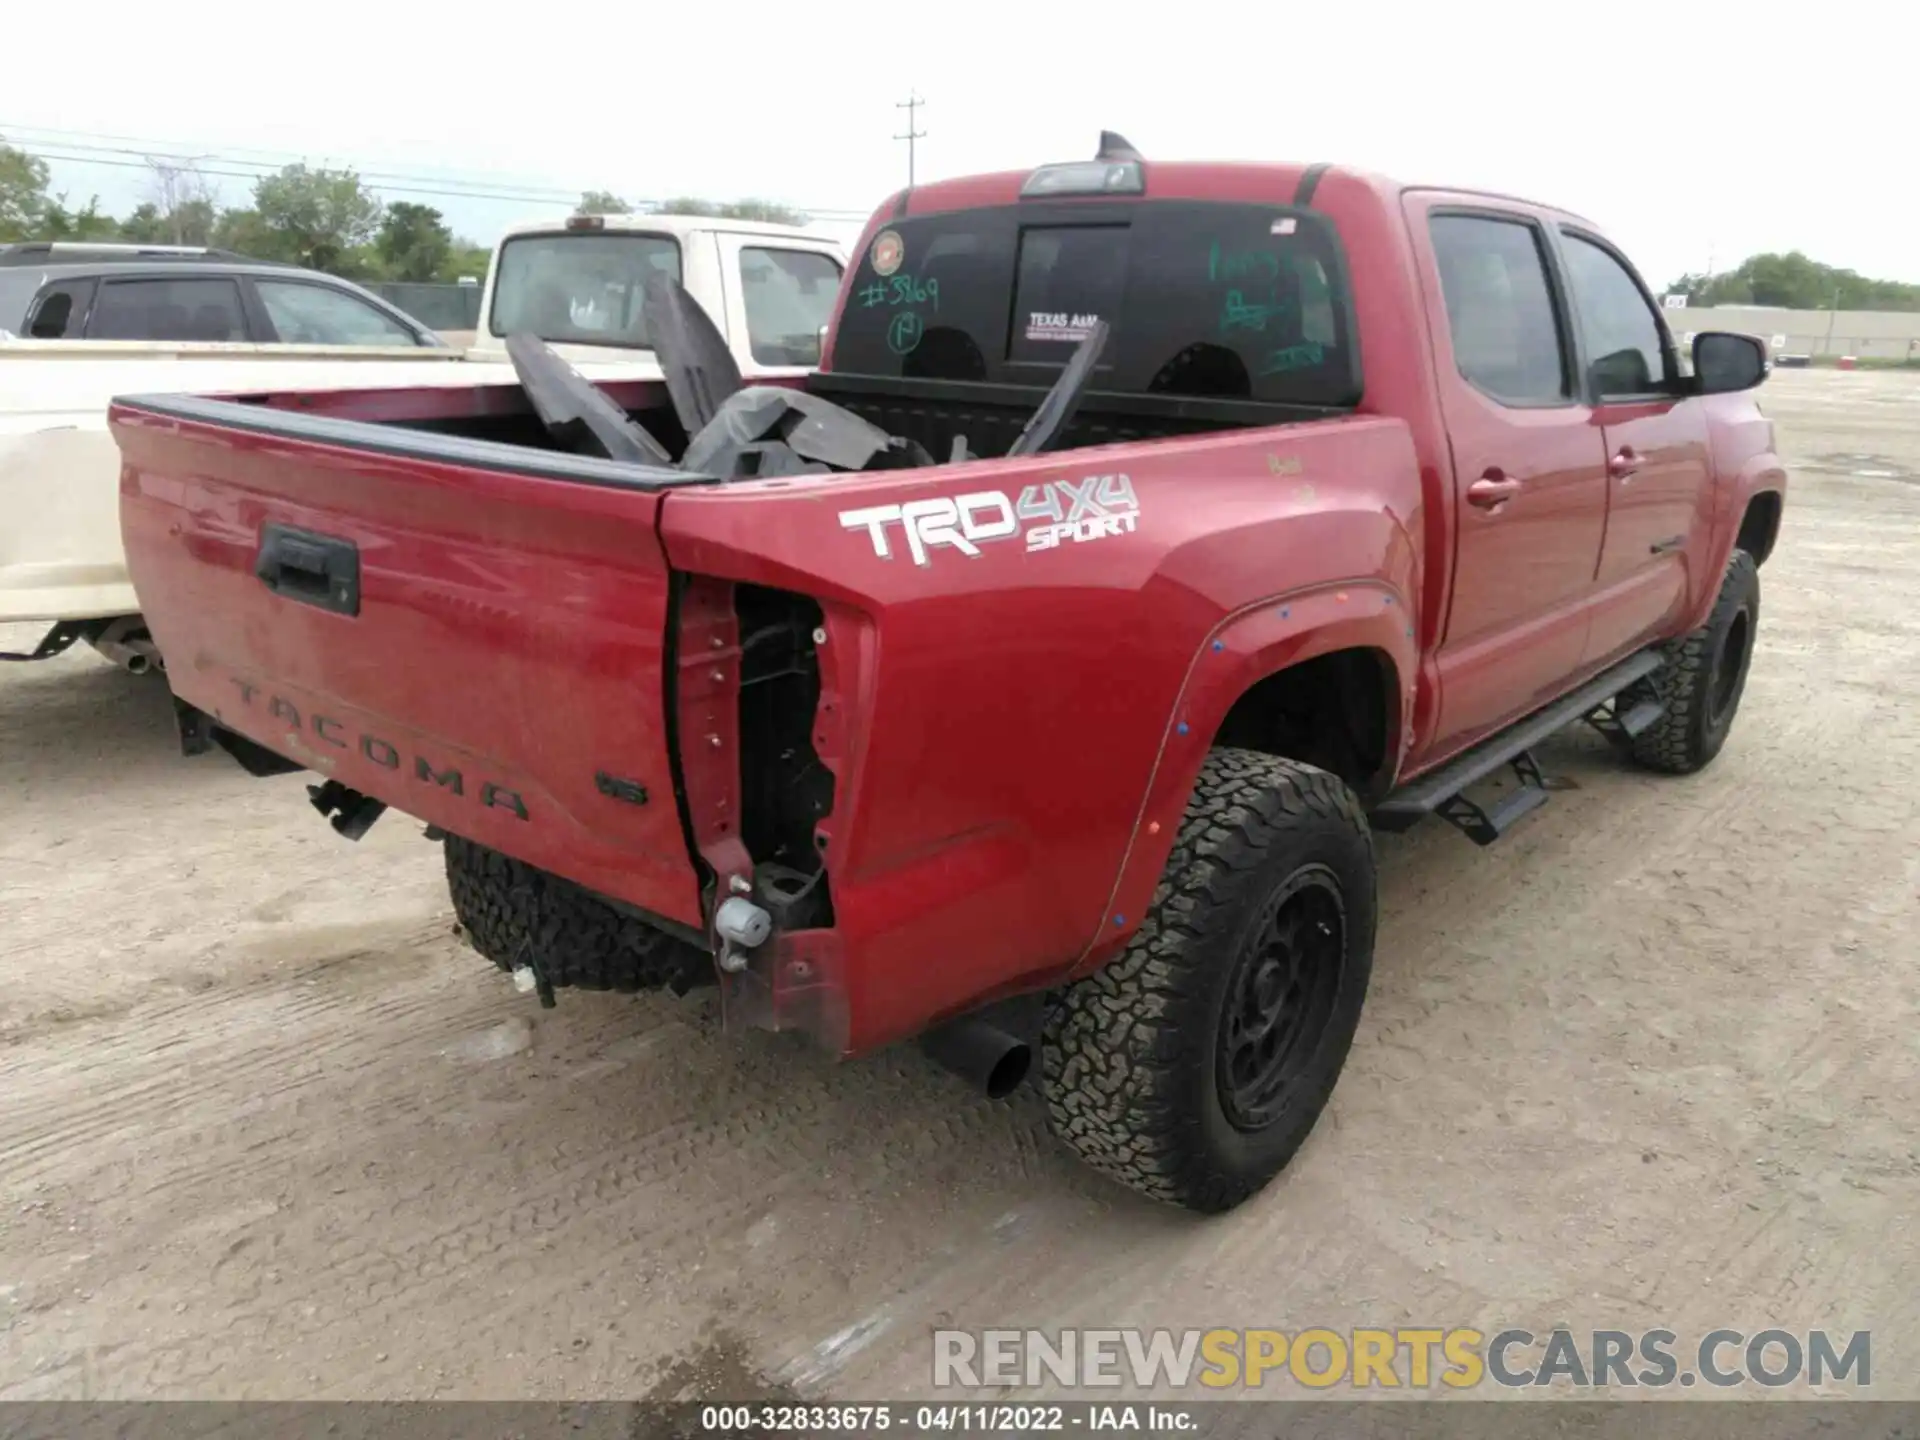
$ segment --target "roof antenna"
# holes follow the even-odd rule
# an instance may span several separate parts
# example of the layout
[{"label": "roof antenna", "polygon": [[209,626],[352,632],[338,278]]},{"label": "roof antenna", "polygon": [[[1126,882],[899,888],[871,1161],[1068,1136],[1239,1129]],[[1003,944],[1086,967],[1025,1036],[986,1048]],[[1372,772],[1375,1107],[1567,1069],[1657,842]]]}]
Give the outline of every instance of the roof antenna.
[{"label": "roof antenna", "polygon": [[1144,157],[1122,136],[1116,132],[1104,130],[1100,133],[1099,149],[1095,159],[1101,161],[1143,161]]}]

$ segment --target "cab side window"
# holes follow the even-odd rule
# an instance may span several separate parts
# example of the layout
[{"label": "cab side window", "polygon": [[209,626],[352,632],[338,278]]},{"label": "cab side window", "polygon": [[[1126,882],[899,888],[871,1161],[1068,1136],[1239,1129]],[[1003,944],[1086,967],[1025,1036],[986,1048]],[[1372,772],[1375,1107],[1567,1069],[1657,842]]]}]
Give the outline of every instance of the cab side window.
[{"label": "cab side window", "polygon": [[1577,234],[1562,235],[1572,298],[1589,357],[1588,374],[1595,397],[1647,395],[1671,388],[1670,364],[1658,317],[1629,270],[1605,248]]},{"label": "cab side window", "polygon": [[1490,398],[1512,405],[1554,404],[1571,401],[1572,391],[1540,233],[1534,225],[1524,220],[1441,214],[1431,220],[1431,236],[1440,277],[1455,363],[1463,377]]}]

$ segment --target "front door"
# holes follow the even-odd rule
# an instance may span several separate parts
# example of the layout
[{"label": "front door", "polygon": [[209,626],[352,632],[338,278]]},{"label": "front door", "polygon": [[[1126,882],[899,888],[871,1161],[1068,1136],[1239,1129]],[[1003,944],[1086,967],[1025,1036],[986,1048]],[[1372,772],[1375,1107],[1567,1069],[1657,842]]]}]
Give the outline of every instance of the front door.
[{"label": "front door", "polygon": [[1575,385],[1574,350],[1545,226],[1535,217],[1480,208],[1456,208],[1418,196],[1408,199],[1415,235],[1426,237],[1430,328],[1435,337],[1435,367],[1452,450],[1457,537],[1450,610],[1439,654],[1440,709],[1434,757],[1451,753],[1558,694],[1580,668],[1587,647],[1587,615],[1602,538],[1607,485],[1601,428]]},{"label": "front door", "polygon": [[1685,398],[1670,341],[1648,294],[1626,262],[1596,237],[1563,227],[1560,244],[1587,367],[1585,389],[1603,429],[1608,467],[1607,516],[1586,659],[1595,666],[1635,649],[1658,633],[1688,595],[1688,567],[1706,562],[1710,528],[1710,460],[1705,412],[1700,400]]}]

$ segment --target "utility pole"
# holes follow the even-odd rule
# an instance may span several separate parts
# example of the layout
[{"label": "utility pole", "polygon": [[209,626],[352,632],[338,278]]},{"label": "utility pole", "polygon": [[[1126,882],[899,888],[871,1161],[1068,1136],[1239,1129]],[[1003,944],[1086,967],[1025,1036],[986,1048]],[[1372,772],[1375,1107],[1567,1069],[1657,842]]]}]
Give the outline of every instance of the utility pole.
[{"label": "utility pole", "polygon": [[202,200],[212,201],[212,190],[198,170],[198,163],[213,156],[169,157],[143,157],[154,175],[153,190],[163,217],[170,225],[175,245],[185,244],[182,208],[190,202]]},{"label": "utility pole", "polygon": [[925,102],[917,96],[917,92],[910,91],[909,100],[898,102],[895,107],[907,111],[907,128],[905,134],[897,134],[894,139],[907,141],[909,158],[909,188],[916,184],[916,141],[925,136],[925,132],[917,127],[917,111]]}]

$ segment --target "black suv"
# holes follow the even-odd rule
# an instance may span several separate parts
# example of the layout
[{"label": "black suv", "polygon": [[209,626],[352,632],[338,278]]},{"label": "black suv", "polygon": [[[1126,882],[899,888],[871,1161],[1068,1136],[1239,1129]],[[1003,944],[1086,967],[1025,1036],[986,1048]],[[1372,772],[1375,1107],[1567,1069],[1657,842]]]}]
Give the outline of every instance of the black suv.
[{"label": "black suv", "polygon": [[407,314],[364,289],[337,277],[219,250],[182,247],[26,242],[0,246],[0,333],[22,338],[444,347],[445,342]]}]

